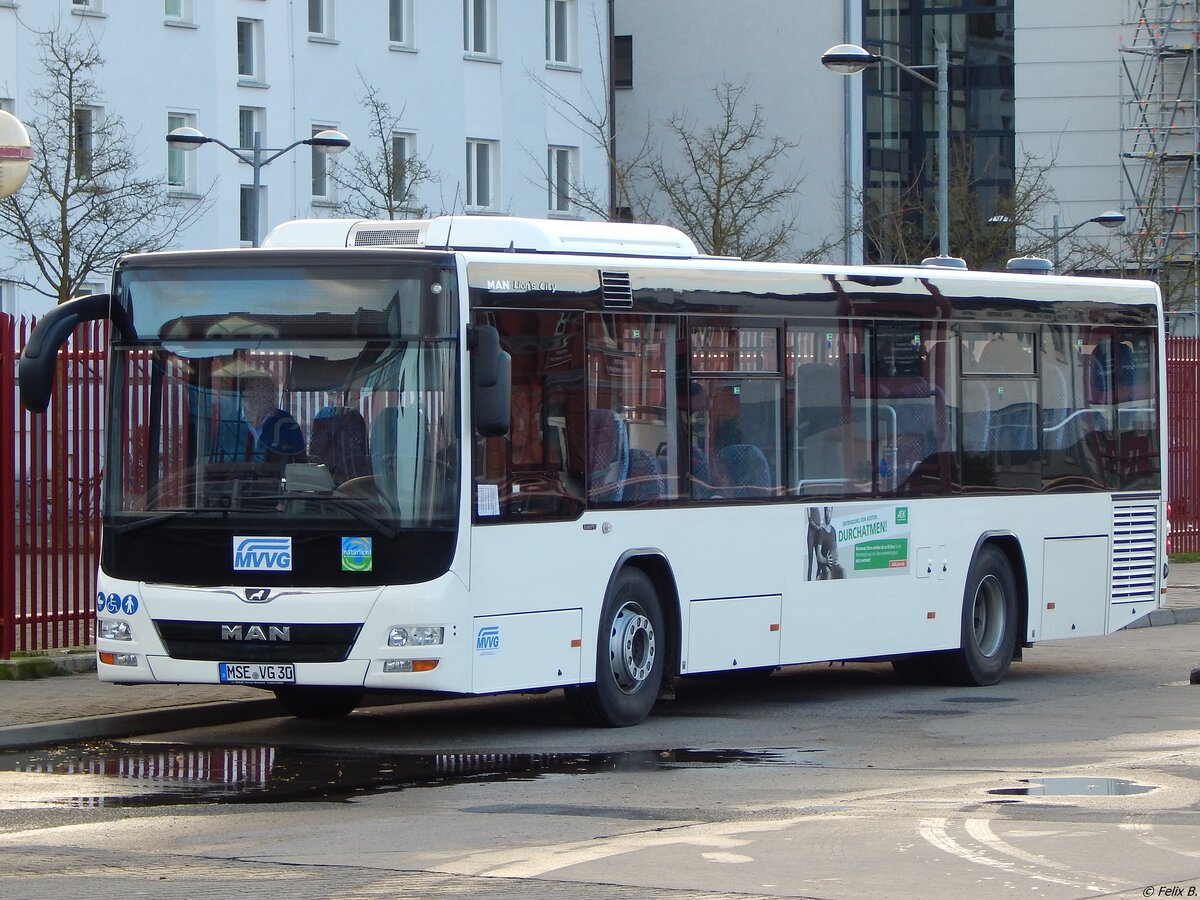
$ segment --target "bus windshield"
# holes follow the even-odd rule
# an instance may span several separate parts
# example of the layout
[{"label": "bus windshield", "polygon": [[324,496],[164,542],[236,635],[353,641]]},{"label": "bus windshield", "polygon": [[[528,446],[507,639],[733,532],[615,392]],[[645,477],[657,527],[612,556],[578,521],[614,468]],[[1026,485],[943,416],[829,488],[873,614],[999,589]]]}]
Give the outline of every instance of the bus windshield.
[{"label": "bus windshield", "polygon": [[109,471],[105,504],[109,522],[118,533],[189,519],[231,527],[293,532],[327,530],[392,538],[406,529],[452,529],[455,523],[459,478],[456,384],[457,350],[447,273],[428,266],[408,270],[311,266],[193,273],[176,269],[124,272],[119,286],[141,336],[150,328],[157,336],[114,344],[114,422],[120,422],[120,441],[109,448],[124,464]]}]

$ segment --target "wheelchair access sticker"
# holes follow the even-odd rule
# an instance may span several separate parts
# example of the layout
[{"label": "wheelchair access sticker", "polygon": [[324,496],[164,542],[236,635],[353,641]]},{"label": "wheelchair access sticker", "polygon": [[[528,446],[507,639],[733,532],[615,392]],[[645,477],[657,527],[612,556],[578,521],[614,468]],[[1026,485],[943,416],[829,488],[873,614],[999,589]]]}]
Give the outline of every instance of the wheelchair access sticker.
[{"label": "wheelchair access sticker", "polygon": [[106,613],[111,614],[123,613],[128,616],[135,615],[140,605],[136,595],[130,594],[122,596],[115,593],[109,593],[99,592],[97,595],[96,610],[98,614]]}]

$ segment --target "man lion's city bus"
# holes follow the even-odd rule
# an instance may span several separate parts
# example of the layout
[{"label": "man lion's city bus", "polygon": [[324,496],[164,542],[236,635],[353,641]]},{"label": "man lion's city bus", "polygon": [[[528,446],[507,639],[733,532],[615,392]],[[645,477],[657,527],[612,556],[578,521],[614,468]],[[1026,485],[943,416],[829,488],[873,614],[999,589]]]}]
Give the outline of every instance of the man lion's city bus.
[{"label": "man lion's city bus", "polygon": [[118,264],[110,294],[71,300],[43,318],[20,363],[26,406],[46,408],[56,351],[80,320],[111,319],[102,547],[96,604],[99,678],[112,683],[235,683],[271,689],[297,717],[346,716],[368,692],[396,690],[471,695],[564,688],[587,723],[634,725],[685,676],[835,660],[889,660],[901,682],[991,686],[1037,641],[1111,633],[1158,608],[1166,568],[1164,321],[1157,287],[1138,281],[967,272],[948,268],[799,265],[704,257],[682,233],[662,226],[443,216],[426,221],[293,221],[274,230],[262,248],[130,255]]}]

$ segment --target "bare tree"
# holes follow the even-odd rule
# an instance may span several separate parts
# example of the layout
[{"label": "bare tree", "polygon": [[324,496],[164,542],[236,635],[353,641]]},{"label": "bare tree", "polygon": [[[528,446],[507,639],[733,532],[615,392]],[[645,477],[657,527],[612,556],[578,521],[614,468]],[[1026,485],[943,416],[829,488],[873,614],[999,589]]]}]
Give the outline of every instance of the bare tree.
[{"label": "bare tree", "polygon": [[373,219],[421,218],[429,214],[429,207],[418,199],[423,185],[438,181],[440,176],[428,165],[428,157],[415,156],[406,136],[402,132],[403,107],[398,115],[383,97],[380,89],[368,83],[360,72],[359,77],[365,93],[357,100],[367,112],[370,125],[365,151],[356,145],[351,151],[349,162],[333,167],[330,178],[348,194],[340,205],[340,213],[354,217]]},{"label": "bare tree", "polygon": [[[989,160],[985,166],[975,166],[970,150],[960,144],[952,154],[948,183],[948,203],[950,245],[951,253],[964,259],[972,269],[1001,269],[1008,258],[1017,254],[1045,252],[1045,242],[1019,226],[1037,221],[1043,209],[1055,196],[1047,178],[1053,163],[1044,163],[1026,154],[1013,170],[1011,187],[1000,191],[985,191],[982,184],[987,172],[996,170],[997,161]],[[876,189],[864,191],[862,199],[863,231],[871,258],[881,262],[915,264],[937,252],[936,238],[937,222],[935,198],[921,190],[919,177],[914,183],[894,190]]]},{"label": "bare tree", "polygon": [[39,60],[46,77],[45,87],[31,91],[34,113],[26,122],[35,156],[23,189],[0,205],[0,236],[9,239],[16,248],[15,262],[32,263],[41,277],[18,282],[61,303],[78,293],[85,283],[110,270],[124,253],[164,249],[207,208],[207,196],[184,202],[170,196],[161,178],[142,178],[134,140],[119,114],[105,109],[94,76],[104,63],[93,40],[57,29],[40,34]]},{"label": "bare tree", "polygon": [[676,112],[665,124],[681,155],[677,165],[660,153],[647,153],[643,169],[667,209],[658,217],[685,230],[705,253],[755,259],[773,259],[788,255],[798,213],[795,204],[802,178],[793,167],[792,174],[783,173],[790,153],[797,145],[778,136],[767,136],[761,105],[754,104],[747,120],[738,112],[747,84],[736,85],[726,82],[715,87],[716,123],[699,129],[684,115]]}]

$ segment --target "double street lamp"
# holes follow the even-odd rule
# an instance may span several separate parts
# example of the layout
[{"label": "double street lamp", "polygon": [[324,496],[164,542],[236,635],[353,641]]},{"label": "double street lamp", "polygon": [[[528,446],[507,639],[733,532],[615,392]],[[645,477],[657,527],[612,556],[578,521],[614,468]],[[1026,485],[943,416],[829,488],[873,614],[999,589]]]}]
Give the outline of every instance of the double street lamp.
[{"label": "double street lamp", "polygon": [[1039,228],[1024,222],[1018,222],[1005,215],[994,215],[987,220],[989,224],[996,225],[1022,226],[1048,240],[1052,254],[1053,274],[1060,274],[1061,259],[1060,254],[1060,242],[1085,226],[1091,224],[1099,224],[1108,229],[1114,229],[1126,222],[1126,216],[1117,210],[1108,210],[1096,216],[1070,227],[1064,231],[1060,227],[1059,215],[1054,214],[1052,218],[1052,227],[1048,229]]},{"label": "double street lamp", "polygon": [[839,44],[826,51],[821,58],[822,65],[835,73],[848,76],[860,73],[870,65],[886,62],[896,66],[911,76],[936,89],[937,95],[938,169],[937,200],[939,259],[933,262],[949,260],[948,222],[949,147],[948,52],[947,45],[940,41],[936,43],[936,81],[918,70],[932,68],[928,66],[910,66],[886,55],[874,54],[859,46],[851,44]]},{"label": "double street lamp", "polygon": [[256,248],[260,243],[260,226],[259,215],[261,191],[261,169],[289,151],[301,145],[308,145],[327,155],[337,155],[349,147],[351,142],[343,133],[333,130],[323,130],[306,139],[296,141],[264,157],[266,149],[261,146],[261,133],[256,131],[250,153],[245,153],[215,138],[207,136],[193,127],[184,126],[171,131],[165,138],[170,148],[191,152],[203,144],[213,143],[221,147],[252,168],[253,178],[249,216],[252,226],[252,243]]}]

